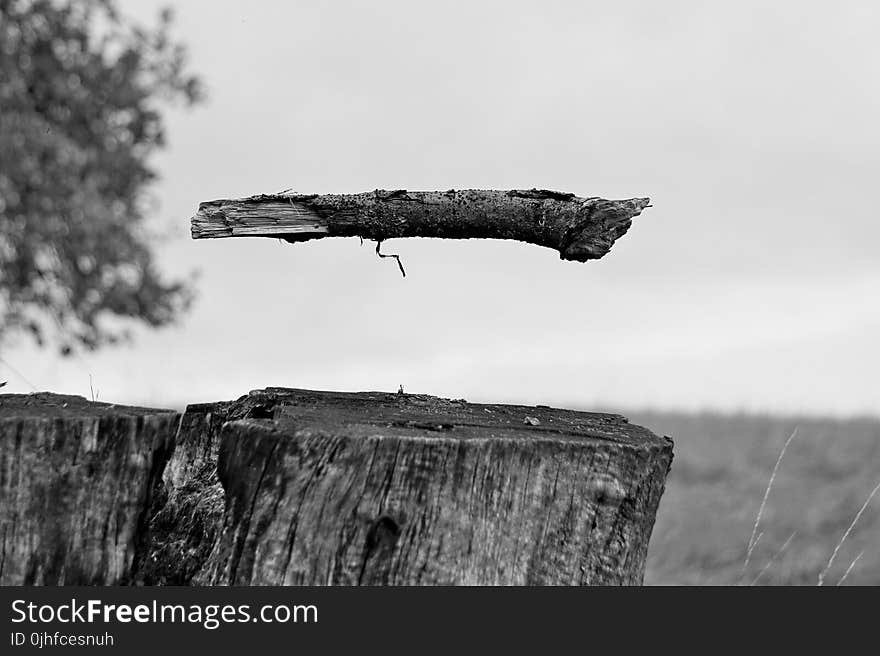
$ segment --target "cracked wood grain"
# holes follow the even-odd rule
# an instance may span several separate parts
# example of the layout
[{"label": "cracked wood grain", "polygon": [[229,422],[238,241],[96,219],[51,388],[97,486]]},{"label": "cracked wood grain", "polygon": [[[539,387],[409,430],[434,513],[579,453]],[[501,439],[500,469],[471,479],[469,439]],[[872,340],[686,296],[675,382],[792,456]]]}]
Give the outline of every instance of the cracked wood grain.
[{"label": "cracked wood grain", "polygon": [[138,552],[144,549],[149,537],[149,519],[147,511],[173,445],[180,415],[176,412],[91,403],[80,397],[44,393],[28,395],[0,395],[0,532],[3,536],[0,558],[0,585],[117,585],[130,582]]},{"label": "cracked wood grain", "polygon": [[379,242],[392,238],[423,237],[454,239],[502,239],[515,240],[556,250],[564,260],[583,261],[601,258],[630,227],[633,219],[649,206],[650,198],[608,200],[596,197],[579,197],[572,193],[534,189],[524,190],[377,191],[349,195],[284,193],[229,200],[203,202],[191,220],[192,238],[197,239],[256,236],[279,238],[292,242],[335,237],[358,237]]},{"label": "cracked wood grain", "polygon": [[[201,570],[188,583],[218,585],[551,585],[638,584],[642,581],[650,534],[672,456],[672,443],[616,416],[534,407],[472,404],[422,395],[371,393],[352,394],[271,388],[254,392],[231,404],[239,418],[225,423],[214,436],[218,454],[217,474],[226,498],[223,525]],[[523,423],[526,416],[537,419],[538,425]]]},{"label": "cracked wood grain", "polygon": [[270,387],[229,402],[190,405],[184,413],[90,403],[81,398],[48,394],[0,396],[0,584],[353,585],[552,585],[639,584],[642,580],[650,535],[672,456],[672,443],[618,416],[536,407],[476,404],[413,394],[319,392]]}]

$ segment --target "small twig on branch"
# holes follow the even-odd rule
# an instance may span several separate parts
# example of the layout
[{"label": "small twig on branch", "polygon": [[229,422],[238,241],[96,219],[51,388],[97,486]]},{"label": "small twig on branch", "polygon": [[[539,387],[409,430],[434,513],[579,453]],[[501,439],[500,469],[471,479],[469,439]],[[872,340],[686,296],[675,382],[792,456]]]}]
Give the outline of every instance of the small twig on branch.
[{"label": "small twig on branch", "polygon": [[422,237],[452,239],[508,239],[555,249],[562,259],[582,262],[603,257],[618,238],[627,232],[633,219],[651,204],[648,198],[609,200],[549,190],[461,190],[413,192],[402,190],[369,192],[349,195],[336,194],[314,195],[288,193],[263,195],[233,200],[219,200],[202,203],[192,221],[192,236],[197,239],[245,236],[275,237],[295,242],[332,237],[358,237],[379,242],[394,238]]},{"label": "small twig on branch", "polygon": [[401,261],[399,255],[395,254],[384,254],[380,252],[381,241],[377,241],[376,246],[376,254],[381,258],[392,258],[396,259],[399,268],[404,278],[406,277],[405,271]]}]

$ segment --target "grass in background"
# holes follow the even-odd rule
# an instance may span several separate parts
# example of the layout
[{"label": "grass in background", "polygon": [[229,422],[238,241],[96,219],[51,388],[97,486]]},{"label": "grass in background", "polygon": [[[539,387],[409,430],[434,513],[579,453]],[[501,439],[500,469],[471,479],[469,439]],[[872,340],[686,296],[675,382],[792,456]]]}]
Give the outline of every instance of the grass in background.
[{"label": "grass in background", "polygon": [[[748,584],[760,576],[758,584],[816,585],[835,549],[880,480],[880,421],[872,419],[834,420],[741,415],[629,412],[625,413],[632,421],[675,440],[675,457],[651,539],[645,584],[719,585]],[[844,542],[825,577],[825,585],[835,585],[846,574],[845,584],[880,585],[880,505],[875,498],[864,510]],[[782,458],[762,514],[757,540],[746,571],[742,571],[757,514],[781,449],[796,427],[797,433]]]}]

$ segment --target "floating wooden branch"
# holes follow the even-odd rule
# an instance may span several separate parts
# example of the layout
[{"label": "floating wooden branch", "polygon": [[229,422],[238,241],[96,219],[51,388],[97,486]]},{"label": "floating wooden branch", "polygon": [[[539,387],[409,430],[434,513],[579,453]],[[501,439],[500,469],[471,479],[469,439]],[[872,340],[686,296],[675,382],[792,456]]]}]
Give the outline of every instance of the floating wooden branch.
[{"label": "floating wooden branch", "polygon": [[352,195],[329,194],[325,195],[283,193],[232,200],[217,200],[202,203],[191,222],[193,239],[247,236],[273,237],[295,242],[331,237],[358,237],[379,242],[392,238],[421,237],[456,239],[488,238],[516,240],[557,250],[562,259],[582,262],[603,257],[618,238],[627,232],[633,218],[649,205],[650,199],[605,200],[597,197],[583,198],[571,193],[534,189],[505,191],[485,190],[460,190],[417,192],[380,190]]}]

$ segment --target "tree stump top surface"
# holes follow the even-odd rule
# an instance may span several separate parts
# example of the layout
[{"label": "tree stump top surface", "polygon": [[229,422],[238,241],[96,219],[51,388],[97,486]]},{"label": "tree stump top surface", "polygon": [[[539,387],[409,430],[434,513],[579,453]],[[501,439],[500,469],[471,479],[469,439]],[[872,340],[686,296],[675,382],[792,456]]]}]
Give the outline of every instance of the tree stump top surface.
[{"label": "tree stump top surface", "polygon": [[[475,439],[488,437],[536,441],[606,441],[638,447],[666,447],[669,441],[619,415],[561,409],[543,405],[532,406],[470,403],[463,399],[449,399],[421,394],[374,392],[340,392],[271,387],[253,391],[233,402],[191,404],[189,410],[199,412],[215,411],[222,406],[229,406],[229,419],[274,419],[280,427],[308,430],[329,430],[352,437],[375,435],[432,439]],[[171,410],[93,402],[79,396],[43,392],[31,394],[0,394],[0,419],[51,418],[99,418],[107,416],[138,416],[175,413]]]},{"label": "tree stump top surface", "polygon": [[[541,405],[531,406],[470,403],[462,399],[453,400],[420,394],[373,392],[346,393],[283,388],[268,388],[254,391],[232,403],[230,418],[274,419],[278,427],[291,427],[297,430],[327,431],[351,437],[366,437],[379,434],[389,437],[462,440],[485,438],[499,438],[532,441],[578,442],[603,441],[643,448],[670,448],[670,442],[618,415],[559,409]],[[215,404],[190,406],[190,410],[212,410]]]},{"label": "tree stump top surface", "polygon": [[81,396],[59,394],[47,392],[40,392],[32,394],[0,394],[0,419],[51,418],[73,419],[82,418],[100,418],[106,416],[139,416],[175,413],[171,410],[146,408],[90,401]]}]

